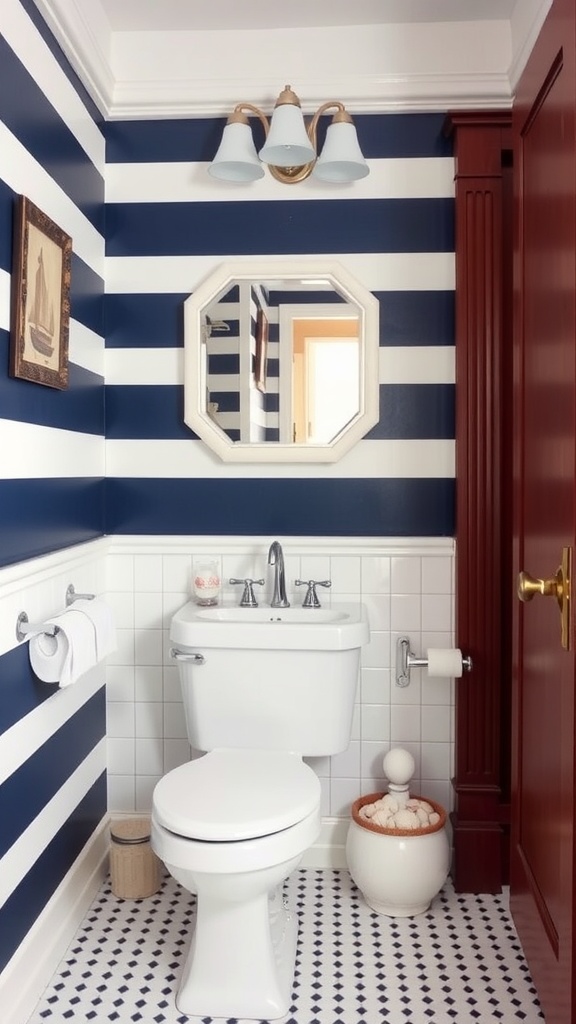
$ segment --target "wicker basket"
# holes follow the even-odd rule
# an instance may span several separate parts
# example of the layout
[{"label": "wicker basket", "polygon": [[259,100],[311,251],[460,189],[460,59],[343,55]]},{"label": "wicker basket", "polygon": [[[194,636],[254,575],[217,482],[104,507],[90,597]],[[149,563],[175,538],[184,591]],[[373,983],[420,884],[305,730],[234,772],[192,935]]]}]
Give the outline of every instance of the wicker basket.
[{"label": "wicker basket", "polygon": [[111,840],[110,861],[111,886],[114,896],[124,899],[139,899],[151,896],[159,890],[161,882],[161,864],[151,847],[150,838],[150,821],[145,818],[119,820],[112,823],[110,831]]}]

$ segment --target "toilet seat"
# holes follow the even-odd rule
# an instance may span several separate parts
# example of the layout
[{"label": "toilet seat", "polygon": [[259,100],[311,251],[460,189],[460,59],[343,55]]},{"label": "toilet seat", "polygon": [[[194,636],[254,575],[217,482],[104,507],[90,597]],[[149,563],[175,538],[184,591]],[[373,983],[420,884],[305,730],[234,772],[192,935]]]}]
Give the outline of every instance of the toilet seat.
[{"label": "toilet seat", "polygon": [[158,782],[153,795],[154,813],[159,824],[176,835],[209,842],[232,842],[266,836],[289,828],[313,813],[320,801],[320,782],[315,773],[297,754],[264,750],[216,749],[171,771]]}]

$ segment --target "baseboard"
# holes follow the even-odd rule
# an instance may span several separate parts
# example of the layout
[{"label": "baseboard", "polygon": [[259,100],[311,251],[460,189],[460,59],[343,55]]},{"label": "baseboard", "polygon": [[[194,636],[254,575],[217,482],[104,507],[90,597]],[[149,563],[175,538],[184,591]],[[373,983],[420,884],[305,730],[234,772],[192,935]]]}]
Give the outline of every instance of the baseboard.
[{"label": "baseboard", "polygon": [[66,875],[0,976],[0,1005],[2,1009],[2,1024],[24,1024],[28,1020],[60,962],[95,895],[107,874],[109,842],[109,820],[106,815]]},{"label": "baseboard", "polygon": [[306,868],[342,869],[347,867],[346,852],[345,853],[346,841],[349,824],[349,818],[323,818],[321,832],[315,844],[306,851],[299,866]]}]

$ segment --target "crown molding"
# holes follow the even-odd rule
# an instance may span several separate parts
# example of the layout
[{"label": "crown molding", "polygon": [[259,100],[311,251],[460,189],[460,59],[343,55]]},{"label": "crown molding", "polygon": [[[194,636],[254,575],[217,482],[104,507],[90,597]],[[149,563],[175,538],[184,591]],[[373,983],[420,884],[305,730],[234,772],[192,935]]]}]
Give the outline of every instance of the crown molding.
[{"label": "crown molding", "polygon": [[[317,82],[308,82],[299,77],[298,88],[304,113],[313,113],[329,94],[345,97],[346,108],[351,113],[408,112],[443,111],[450,109],[510,108],[512,95],[507,74],[461,74],[432,75],[408,74],[401,76],[373,75],[362,78],[340,76],[332,83],[324,81],[320,89]],[[275,94],[277,83],[233,79],[205,82],[179,80],[159,80],[152,89],[149,82],[117,81],[114,91],[114,99],[106,115],[110,120],[129,119],[224,117],[228,115],[233,105],[249,96]]]},{"label": "crown molding", "polygon": [[[197,67],[197,77],[183,75],[169,78],[169,46],[148,62],[150,77],[134,66],[132,75],[123,73],[122,60],[127,33],[121,33],[117,45],[101,4],[96,0],[33,0],[81,80],[106,120],[226,116],[237,101],[245,99],[267,108],[262,98],[278,95],[278,81],[269,82],[270,72],[245,76],[244,68],[258,68],[257,52],[252,59],[244,52],[236,70],[228,61],[228,77],[210,77],[191,59],[192,66]],[[451,25],[453,46],[441,54],[447,70],[420,73],[417,69],[417,47],[406,46],[406,59],[414,61],[414,67],[396,68],[400,73],[326,74],[315,68],[322,81],[312,80],[303,66],[296,73],[298,90],[305,113],[312,111],[331,94],[342,97],[351,113],[440,111],[451,109],[510,108],[513,100],[513,88],[526,61],[552,0],[524,0],[520,16],[511,22],[512,56],[510,67],[494,68],[494,59],[485,74],[477,59],[471,63],[472,71],[462,70],[462,53],[456,44],[460,25]],[[341,58],[332,60],[334,67],[341,68],[351,62],[343,52]],[[401,26],[407,36],[415,26]],[[499,59],[503,63],[503,49],[498,49]]]},{"label": "crown molding", "polygon": [[[61,47],[64,53],[101,113],[108,119],[113,106],[114,78],[110,62],[111,31],[97,0],[92,4],[92,13],[76,0],[33,0],[36,6]],[[97,12],[102,16],[97,19],[93,16]]]},{"label": "crown molding", "polygon": [[515,92],[518,82],[549,11],[552,5],[552,0],[532,0],[531,4],[517,5],[514,18],[511,24],[513,44],[513,55],[509,75],[512,91]]}]

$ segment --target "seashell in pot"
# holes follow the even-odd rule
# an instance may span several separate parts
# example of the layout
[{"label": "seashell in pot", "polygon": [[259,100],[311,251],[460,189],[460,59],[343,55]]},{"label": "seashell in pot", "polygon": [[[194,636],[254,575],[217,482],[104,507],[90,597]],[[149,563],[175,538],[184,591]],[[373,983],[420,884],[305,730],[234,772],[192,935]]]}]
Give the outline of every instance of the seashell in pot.
[{"label": "seashell in pot", "polygon": [[418,797],[410,798],[429,807],[428,824],[424,825],[414,812],[415,805],[387,818],[389,822],[397,820],[399,826],[404,822],[404,815],[410,814],[410,823],[406,820],[406,827],[384,826],[376,823],[381,817],[382,812],[368,817],[361,809],[382,799],[383,794],[377,793],[361,797],[353,805],[346,846],[346,854],[350,875],[369,906],[378,913],[393,917],[415,916],[426,911],[446,880],[450,864],[450,849],[445,827],[447,818],[445,809],[428,798],[424,802]]}]

